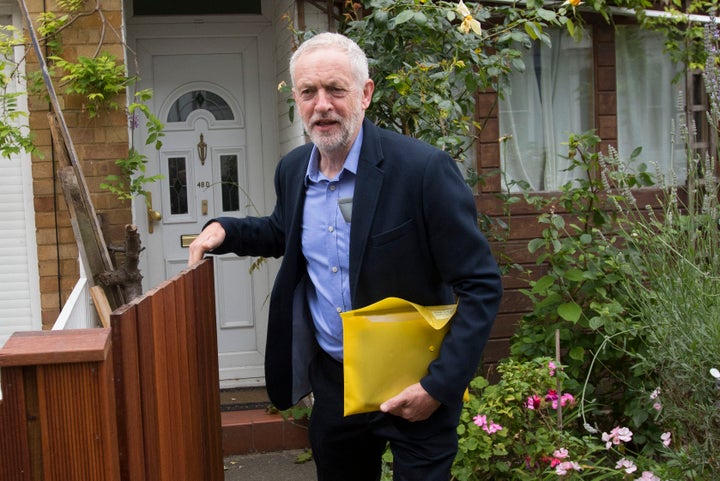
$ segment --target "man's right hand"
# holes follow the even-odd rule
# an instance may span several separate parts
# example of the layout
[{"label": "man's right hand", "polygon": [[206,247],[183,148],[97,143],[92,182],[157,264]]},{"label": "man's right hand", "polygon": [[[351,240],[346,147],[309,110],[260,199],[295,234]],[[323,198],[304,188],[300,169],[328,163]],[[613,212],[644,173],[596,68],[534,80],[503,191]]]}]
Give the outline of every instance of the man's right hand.
[{"label": "man's right hand", "polygon": [[205,227],[195,240],[189,245],[189,251],[188,266],[191,266],[202,260],[206,252],[210,251],[218,247],[224,242],[226,234],[224,229],[221,224],[217,222],[213,222]]}]

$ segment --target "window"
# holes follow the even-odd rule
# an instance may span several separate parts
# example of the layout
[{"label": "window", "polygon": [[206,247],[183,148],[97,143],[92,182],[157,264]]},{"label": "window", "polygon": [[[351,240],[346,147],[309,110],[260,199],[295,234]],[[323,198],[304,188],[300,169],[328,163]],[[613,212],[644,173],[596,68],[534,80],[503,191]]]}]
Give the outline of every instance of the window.
[{"label": "window", "polygon": [[[676,178],[679,184],[683,184],[687,176],[687,159],[684,146],[685,139],[680,138],[679,126],[684,114],[684,94],[685,76],[679,75],[681,68],[673,63],[663,51],[663,36],[658,33],[645,31],[636,26],[616,26],[617,119],[618,141],[618,153],[621,159],[628,159],[635,147],[642,147],[642,152],[638,160],[647,164],[653,172],[652,164],[668,178]],[[675,145],[671,144],[674,130]]]},{"label": "window", "polygon": [[[579,42],[563,32],[554,31],[550,33],[552,47],[536,42],[532,48],[524,53],[525,71],[513,73],[509,79],[509,90],[505,90],[505,98],[500,100],[500,135],[510,137],[501,146],[501,164],[509,181],[525,181],[533,191],[557,190],[563,185],[577,176],[568,170],[567,149],[561,144],[566,143],[571,133],[580,133],[593,128],[593,62],[592,39],[589,34]],[[511,190],[519,189],[511,186]]]},{"label": "window", "polygon": [[221,186],[222,208],[222,212],[236,212],[240,210],[239,184],[238,167],[238,156],[235,154],[229,154],[227,155],[220,155]]},{"label": "window", "polygon": [[227,102],[220,96],[212,92],[204,90],[196,90],[186,93],[181,96],[174,102],[169,111],[167,117],[167,122],[184,122],[188,117],[191,112],[200,109],[207,110],[213,115],[216,120],[233,120],[234,116],[231,108]]},{"label": "window", "polygon": [[170,210],[172,215],[188,214],[188,193],[187,178],[186,157],[171,157],[167,159],[168,165],[168,181],[170,197]]}]

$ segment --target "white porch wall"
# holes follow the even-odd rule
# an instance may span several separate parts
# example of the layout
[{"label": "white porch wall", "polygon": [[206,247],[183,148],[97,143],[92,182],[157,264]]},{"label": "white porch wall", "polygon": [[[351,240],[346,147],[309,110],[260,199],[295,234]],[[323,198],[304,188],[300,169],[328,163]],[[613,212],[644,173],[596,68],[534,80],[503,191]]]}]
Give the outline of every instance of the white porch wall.
[{"label": "white porch wall", "polygon": [[[288,63],[293,50],[293,37],[287,22],[286,15],[290,16],[294,24],[297,24],[297,11],[296,2],[291,0],[280,0],[274,3],[276,8],[273,14],[273,21],[276,43],[274,59],[276,63],[277,85],[284,81],[287,85],[291,85]],[[289,119],[289,106],[287,102],[288,94],[278,92],[278,102],[277,106],[278,114],[278,151],[281,156],[287,153],[296,147],[305,143],[302,126],[299,118],[296,114],[293,124]]]},{"label": "white porch wall", "polygon": [[[297,28],[297,9],[296,2],[291,0],[279,0],[274,2],[275,10],[272,15],[275,32],[276,46],[275,55],[277,78],[277,84],[283,81],[290,85],[290,75],[288,67],[288,62],[293,50],[294,39],[290,30],[285,16],[288,14]],[[303,144],[307,141],[304,135],[301,122],[296,109],[293,124],[289,119],[289,106],[286,100],[288,94],[278,93],[278,130],[279,154],[284,155],[294,148]],[[309,3],[305,1],[305,22],[307,30],[327,31],[327,15]]]},{"label": "white porch wall", "polygon": [[[0,220],[4,233],[3,241],[0,245],[0,311],[0,347],[8,338],[14,331],[41,330],[39,278],[33,195],[31,164],[30,156],[26,154],[0,159]],[[22,25],[19,13],[14,2],[1,1],[0,6],[0,13],[3,23],[10,21],[22,33]],[[18,100],[17,109],[27,112],[27,99],[21,96]],[[15,48],[16,62],[21,60],[25,51],[21,48]],[[25,86],[19,85],[14,88],[23,91]]]}]

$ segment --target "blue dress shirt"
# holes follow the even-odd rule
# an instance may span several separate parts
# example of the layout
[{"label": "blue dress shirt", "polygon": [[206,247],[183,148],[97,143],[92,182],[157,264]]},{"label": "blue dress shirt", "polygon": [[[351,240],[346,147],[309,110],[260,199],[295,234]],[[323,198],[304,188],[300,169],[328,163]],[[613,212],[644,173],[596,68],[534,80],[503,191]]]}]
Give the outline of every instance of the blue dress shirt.
[{"label": "blue dress shirt", "polygon": [[[306,197],[303,216],[302,237],[302,251],[307,262],[307,269],[311,282],[307,284],[307,297],[310,311],[316,330],[316,337],[320,347],[337,360],[343,361],[343,340],[342,323],[339,313],[351,309],[349,272],[350,216],[359,156],[363,135],[361,130],[346,159],[343,168],[335,178],[329,179],[319,171],[319,150],[313,146],[305,179]],[[344,215],[340,207],[341,200],[350,204]]]}]

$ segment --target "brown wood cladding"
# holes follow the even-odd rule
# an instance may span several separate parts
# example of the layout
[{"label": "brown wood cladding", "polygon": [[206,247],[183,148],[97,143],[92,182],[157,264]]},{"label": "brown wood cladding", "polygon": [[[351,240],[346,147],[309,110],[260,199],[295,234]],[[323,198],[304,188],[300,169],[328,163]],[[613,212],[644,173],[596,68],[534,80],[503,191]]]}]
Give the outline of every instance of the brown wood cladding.
[{"label": "brown wood cladding", "polygon": [[3,394],[3,399],[0,403],[0,447],[0,453],[2,453],[2,462],[0,462],[0,479],[11,481],[31,481],[31,469],[28,428],[25,418],[22,414],[25,408],[25,397],[22,368],[7,369],[2,368],[1,387]]}]

